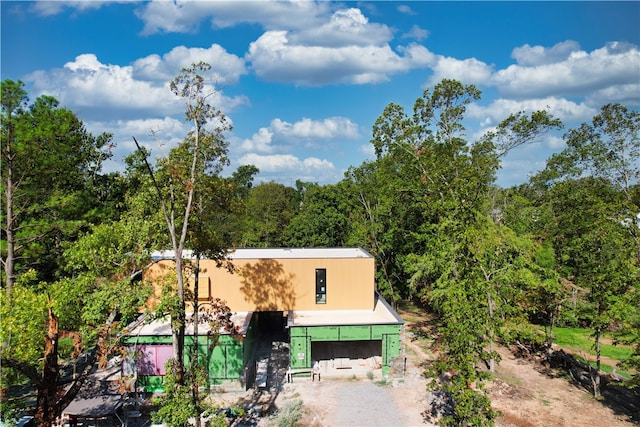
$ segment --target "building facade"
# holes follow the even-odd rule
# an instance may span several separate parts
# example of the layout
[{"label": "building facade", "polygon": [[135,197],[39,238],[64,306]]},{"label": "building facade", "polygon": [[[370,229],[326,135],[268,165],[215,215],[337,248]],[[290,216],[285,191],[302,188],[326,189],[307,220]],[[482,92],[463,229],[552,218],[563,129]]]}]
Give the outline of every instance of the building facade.
[{"label": "building facade", "polygon": [[[401,358],[401,337],[404,322],[375,289],[375,262],[372,256],[360,248],[270,248],[266,249],[238,249],[229,254],[229,264],[221,266],[214,260],[201,259],[197,283],[199,305],[205,309],[213,297],[224,300],[233,313],[233,320],[239,332],[232,335],[219,330],[214,335],[205,327],[199,326],[198,353],[206,363],[211,384],[234,381],[251,386],[258,351],[257,343],[276,336],[285,341],[289,349],[289,361],[291,370],[304,372],[320,361],[324,363],[369,358],[377,360],[383,375],[387,375],[394,359]],[[140,383],[148,390],[160,389],[165,368],[160,366],[171,356],[171,333],[168,320],[132,326],[125,341],[139,356],[135,369]],[[145,276],[155,284],[156,294],[150,301],[151,306],[157,303],[163,277],[170,277],[174,268],[173,253],[155,253],[156,262]],[[186,355],[193,354],[193,325],[187,331]],[[188,285],[192,291],[196,276],[191,275]],[[210,342],[213,335],[216,343]]]}]

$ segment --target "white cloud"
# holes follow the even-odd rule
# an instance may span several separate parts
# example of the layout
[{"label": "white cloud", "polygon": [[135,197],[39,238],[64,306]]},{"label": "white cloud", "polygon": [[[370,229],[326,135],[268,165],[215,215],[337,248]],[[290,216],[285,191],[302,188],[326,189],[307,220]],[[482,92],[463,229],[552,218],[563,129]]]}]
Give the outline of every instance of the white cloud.
[{"label": "white cloud", "polygon": [[[524,47],[515,54],[516,58],[526,64],[537,64],[529,66],[518,64],[499,71],[493,77],[493,83],[503,96],[523,98],[527,97],[562,96],[584,96],[596,90],[603,90],[621,85],[637,84],[640,65],[640,51],[637,46],[615,42],[590,52],[574,50],[576,46],[571,42],[566,42],[548,50]],[[640,93],[632,94],[633,99],[640,99]],[[559,61],[563,57],[567,58]]]},{"label": "white cloud", "polygon": [[334,183],[340,179],[344,172],[337,169],[331,161],[314,157],[309,157],[302,159],[291,154],[260,155],[254,153],[243,156],[239,159],[237,165],[245,165],[250,164],[256,166],[260,171],[256,179],[260,182],[276,181],[289,186],[294,186],[294,180],[300,180],[304,182],[313,182],[321,184]]},{"label": "white cloud", "polygon": [[[249,7],[239,7],[236,2],[166,2],[152,2],[137,10],[137,14],[145,23],[145,34],[161,31],[174,32],[187,32],[196,30],[201,21],[210,17],[214,26],[225,27],[245,23],[256,23],[268,30],[250,44],[249,51],[245,56],[256,75],[266,80],[313,86],[338,83],[357,84],[369,84],[388,81],[393,74],[427,66],[433,55],[422,45],[399,46],[395,52],[388,44],[393,39],[393,30],[386,25],[372,22],[357,8],[331,9],[341,6],[334,2],[251,2]],[[407,36],[422,41],[429,33],[415,26]],[[147,58],[143,68],[155,70],[152,58]]]},{"label": "white cloud", "polygon": [[132,73],[133,69],[129,66],[108,65],[100,63],[94,54],[85,54],[77,56],[74,61],[66,63],[62,69],[56,69],[49,71],[37,71],[27,76],[25,80],[31,83],[34,93],[38,95],[45,93],[53,95],[65,106],[77,111],[84,110],[98,109],[104,112],[119,110],[125,111],[138,110],[144,110],[153,111],[157,114],[167,114],[176,111],[179,107],[178,101],[170,92],[167,84],[161,84],[154,82],[134,80]]},{"label": "white cloud", "polygon": [[414,39],[420,41],[427,39],[429,35],[429,31],[425,29],[420,28],[418,25],[413,25],[409,31],[405,33],[400,37],[405,38],[409,38]]},{"label": "white cloud", "polygon": [[201,61],[211,64],[214,74],[211,78],[218,83],[236,83],[242,75],[247,73],[244,60],[228,52],[218,44],[213,44],[208,48],[188,48],[184,46],[178,46],[162,56],[153,54],[137,60],[133,63],[133,73],[135,78],[149,80],[170,81],[182,68]]},{"label": "white cloud", "polygon": [[259,129],[251,138],[243,140],[240,144],[241,151],[255,151],[263,153],[271,153],[285,150],[294,145],[298,145],[302,142],[309,142],[314,146],[329,140],[346,139],[354,140],[360,137],[358,126],[349,119],[341,117],[331,117],[321,120],[315,120],[304,118],[297,122],[291,123],[277,118],[273,120],[268,128],[264,127]]},{"label": "white cloud", "polygon": [[140,142],[147,141],[165,141],[157,143],[161,145],[176,143],[183,140],[188,130],[187,126],[184,121],[169,117],[162,118],[143,119],[129,120],[119,120],[111,122],[88,122],[88,128],[102,129],[103,131],[115,133],[116,132],[126,135],[131,140],[134,135]]},{"label": "white cloud", "polygon": [[321,120],[313,120],[308,118],[304,118],[296,123],[290,123],[278,119],[272,120],[271,127],[277,133],[293,138],[314,139],[334,139],[338,138],[351,139],[355,139],[359,137],[359,130],[357,125],[347,118],[339,117],[332,117]]},{"label": "white cloud", "polygon": [[568,40],[557,44],[550,48],[546,48],[539,45],[535,46],[531,46],[527,44],[523,46],[515,48],[512,52],[511,57],[515,59],[519,65],[525,67],[543,65],[555,63],[567,60],[573,52],[579,51],[579,44],[574,41]]},{"label": "white cloud", "polygon": [[465,84],[485,84],[491,79],[493,67],[485,63],[474,58],[470,58],[462,60],[450,57],[446,57],[438,55],[434,57],[431,67],[433,71],[433,75],[429,79],[427,83],[429,87],[441,81],[443,78],[459,80]]},{"label": "white cloud", "polygon": [[608,103],[620,103],[629,106],[640,106],[640,83],[630,83],[606,87],[592,92],[585,97],[585,104],[595,107],[599,107]]},{"label": "white cloud", "polygon": [[153,1],[146,4],[136,11],[136,15],[144,22],[144,28],[142,33],[146,35],[161,32],[167,32],[190,33],[196,31],[201,21],[208,13],[208,9],[207,2],[160,1]]},{"label": "white cloud", "polygon": [[[93,0],[89,1],[85,0],[71,1],[62,1],[39,1],[35,2],[30,5],[30,10],[41,16],[52,16],[60,13],[67,8],[73,9],[81,12],[90,9],[98,9],[107,4],[114,3],[114,1],[107,1]],[[126,3],[129,1],[116,1],[116,3]]]},{"label": "white cloud", "polygon": [[363,144],[358,147],[358,152],[364,155],[365,159],[371,160],[375,159],[375,147],[370,143],[366,144]]},{"label": "white cloud", "polygon": [[112,142],[115,146],[112,150],[112,159],[104,163],[105,172],[120,171],[124,168],[124,159],[135,152],[136,148],[133,137],[137,139],[140,144],[151,151],[151,161],[160,156],[166,156],[170,150],[183,140],[189,130],[186,124],[181,120],[169,117],[162,118],[104,121],[85,121],[84,123],[88,131],[95,135],[105,132],[113,134]]},{"label": "white cloud", "polygon": [[280,28],[307,28],[316,27],[327,14],[332,6],[330,2],[295,1],[291,2],[279,1],[275,2],[259,1],[241,3],[241,7],[235,2],[213,1],[168,1],[160,0],[147,3],[137,10],[136,14],[144,23],[143,34],[152,34],[158,32],[194,32],[203,20],[210,19],[213,26],[220,28],[230,27],[242,23],[256,23],[267,29]]},{"label": "white cloud", "polygon": [[[160,74],[172,67],[161,61],[156,61],[152,57],[148,57],[132,66],[121,66],[101,63],[94,54],[84,54],[76,57],[74,61],[67,62],[63,68],[46,71],[37,71],[25,77],[25,81],[31,83],[33,93],[37,96],[44,94],[54,95],[66,107],[73,109],[86,120],[99,120],[131,117],[132,112],[149,116],[180,114],[184,109],[182,102],[169,91],[168,80],[159,79]],[[232,98],[224,96],[222,92],[210,87],[209,91],[216,94],[209,99],[211,103],[227,113],[240,105],[248,103],[246,97],[240,96]]]},{"label": "white cloud", "polygon": [[355,8],[337,10],[330,18],[329,21],[321,25],[290,33],[289,39],[292,44],[318,46],[334,47],[355,45],[362,46],[373,46],[383,44],[389,41],[392,37],[392,32],[386,25],[380,24],[370,23],[360,10]]},{"label": "white cloud", "polygon": [[526,181],[545,167],[546,161],[542,159],[537,160],[517,159],[512,159],[508,158],[501,161],[501,168],[498,181],[498,184],[503,187],[509,187]]},{"label": "white cloud", "polygon": [[259,168],[261,172],[271,173],[274,172],[298,172],[307,173],[311,170],[331,170],[335,169],[333,163],[325,159],[319,159],[314,157],[310,157],[302,160],[295,156],[290,154],[262,155],[251,153],[239,158],[240,165],[251,164]]},{"label": "white cloud", "polygon": [[268,31],[250,45],[247,59],[251,61],[253,69],[258,76],[267,80],[276,81],[293,82],[300,85],[316,85],[336,83],[366,84],[387,81],[390,74],[407,71],[416,67],[425,67],[432,58],[432,54],[423,46],[411,45],[404,49],[402,57],[392,50],[389,45],[377,46],[361,46],[351,45],[334,48],[320,46],[298,45],[289,42],[287,31]]},{"label": "white cloud", "polygon": [[398,11],[404,14],[411,15],[416,15],[415,11],[413,11],[411,7],[407,5],[399,5],[397,8]]},{"label": "white cloud", "polygon": [[560,137],[555,135],[550,135],[545,138],[545,142],[546,146],[550,148],[551,150],[556,151],[565,147],[566,147],[566,144],[563,138]]},{"label": "white cloud", "polygon": [[240,147],[243,151],[256,151],[266,153],[271,153],[274,148],[272,144],[273,132],[268,128],[263,127],[249,139],[242,140]]},{"label": "white cloud", "polygon": [[523,111],[528,113],[539,110],[544,110],[566,123],[571,122],[579,122],[587,120],[597,113],[597,110],[583,103],[579,104],[566,99],[553,97],[523,100],[505,99],[503,98],[495,100],[486,106],[478,104],[472,104],[467,107],[467,117],[476,120],[486,127],[492,126],[496,126],[503,120],[507,118],[510,114]]}]

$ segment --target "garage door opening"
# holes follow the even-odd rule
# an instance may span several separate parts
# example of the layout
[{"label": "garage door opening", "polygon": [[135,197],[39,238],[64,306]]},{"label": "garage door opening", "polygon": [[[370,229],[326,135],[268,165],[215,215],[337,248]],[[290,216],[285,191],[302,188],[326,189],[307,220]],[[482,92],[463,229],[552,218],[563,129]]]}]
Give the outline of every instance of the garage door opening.
[{"label": "garage door opening", "polygon": [[311,342],[311,356],[313,360],[318,362],[325,370],[347,370],[360,369],[371,370],[379,368],[381,363],[382,349],[382,340],[369,340],[365,341],[350,341],[328,342]]}]

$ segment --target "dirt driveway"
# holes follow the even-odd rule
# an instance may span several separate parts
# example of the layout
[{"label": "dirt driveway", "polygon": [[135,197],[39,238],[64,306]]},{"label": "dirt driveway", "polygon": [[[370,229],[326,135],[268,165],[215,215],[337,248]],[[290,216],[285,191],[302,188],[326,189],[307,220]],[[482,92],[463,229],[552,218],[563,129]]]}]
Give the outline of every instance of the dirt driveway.
[{"label": "dirt driveway", "polygon": [[367,376],[356,376],[341,378],[324,378],[314,382],[307,379],[298,379],[293,383],[285,384],[276,401],[276,406],[282,408],[288,401],[299,399],[303,401],[306,414],[302,424],[306,426],[324,427],[357,426],[431,426],[424,421],[421,413],[427,406],[426,380],[422,377],[420,368],[410,365],[404,379],[384,381],[373,373]]}]

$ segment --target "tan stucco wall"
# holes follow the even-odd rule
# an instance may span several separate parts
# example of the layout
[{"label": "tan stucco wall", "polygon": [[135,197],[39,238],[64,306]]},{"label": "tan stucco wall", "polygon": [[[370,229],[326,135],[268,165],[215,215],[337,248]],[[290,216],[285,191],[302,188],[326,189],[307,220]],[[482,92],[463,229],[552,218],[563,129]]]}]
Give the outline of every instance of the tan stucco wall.
[{"label": "tan stucco wall", "polygon": [[[243,259],[231,261],[237,270],[233,275],[225,269],[216,267],[215,261],[201,260],[201,269],[199,285],[199,300],[205,300],[210,296],[224,299],[232,311],[261,311],[366,309],[371,311],[374,307],[374,258],[327,258],[319,259],[297,258],[285,259]],[[315,293],[316,268],[325,268],[327,285],[326,304],[316,304]],[[161,261],[150,269],[146,277],[157,283],[158,276],[165,273],[174,265],[173,261]]]}]

